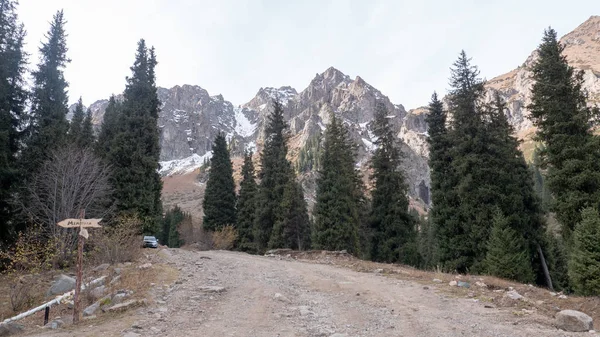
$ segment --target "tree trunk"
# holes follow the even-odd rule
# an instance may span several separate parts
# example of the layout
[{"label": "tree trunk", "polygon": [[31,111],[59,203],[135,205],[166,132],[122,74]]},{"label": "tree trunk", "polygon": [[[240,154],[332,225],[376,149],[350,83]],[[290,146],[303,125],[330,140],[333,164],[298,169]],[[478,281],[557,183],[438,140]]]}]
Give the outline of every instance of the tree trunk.
[{"label": "tree trunk", "polygon": [[551,278],[550,275],[542,250],[542,249],[538,242],[537,247],[537,248],[540,258],[546,280],[547,285],[550,290],[554,291]]}]

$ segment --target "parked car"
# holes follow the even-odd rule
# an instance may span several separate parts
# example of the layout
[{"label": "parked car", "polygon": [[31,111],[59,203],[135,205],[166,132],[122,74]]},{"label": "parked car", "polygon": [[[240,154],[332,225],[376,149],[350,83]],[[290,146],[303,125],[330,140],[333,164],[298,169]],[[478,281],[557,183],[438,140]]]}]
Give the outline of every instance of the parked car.
[{"label": "parked car", "polygon": [[148,248],[146,247],[153,248],[158,248],[158,240],[153,236],[144,236],[143,248]]}]

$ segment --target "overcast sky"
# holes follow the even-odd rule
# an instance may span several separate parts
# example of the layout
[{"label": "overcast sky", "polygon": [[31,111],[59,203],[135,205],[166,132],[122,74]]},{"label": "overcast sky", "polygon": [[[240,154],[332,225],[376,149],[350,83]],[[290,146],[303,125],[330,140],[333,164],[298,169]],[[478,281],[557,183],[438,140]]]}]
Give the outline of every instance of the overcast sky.
[{"label": "overcast sky", "polygon": [[221,94],[236,105],[249,101],[261,87],[291,85],[299,91],[305,88],[313,77],[332,65],[353,78],[358,75],[390,97],[393,102],[402,104],[408,109],[427,104],[432,91],[445,92],[448,86],[449,67],[463,48],[479,67],[484,77],[490,78],[511,70],[521,64],[540,41],[544,28],[552,25],[561,36],[572,30],[591,16],[600,14],[598,0],[452,0],[439,0],[209,0],[20,0],[19,14],[28,32],[26,49],[31,53],[30,63],[37,64],[39,47],[53,14],[59,9],[64,9],[67,25],[69,56],[72,60],[66,71],[71,103],[82,95],[86,106],[94,101],[122,91],[133,60],[137,41],[142,38],[156,47],[158,60],[157,79],[159,86],[168,87],[183,84],[200,85],[212,95]]}]

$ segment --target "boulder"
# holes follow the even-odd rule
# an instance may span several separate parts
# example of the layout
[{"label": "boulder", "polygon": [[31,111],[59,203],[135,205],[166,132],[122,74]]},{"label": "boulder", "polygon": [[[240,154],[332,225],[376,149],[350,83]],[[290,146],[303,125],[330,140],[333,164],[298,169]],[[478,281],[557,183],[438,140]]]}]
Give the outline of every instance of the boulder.
[{"label": "boulder", "polygon": [[438,278],[434,279],[433,278],[433,282],[437,283],[441,283],[444,282],[440,279],[436,279]]},{"label": "boulder", "polygon": [[519,300],[524,298],[523,296],[518,293],[518,292],[514,290],[509,290],[504,296],[513,300]]},{"label": "boulder", "polygon": [[556,319],[555,323],[558,328],[566,331],[573,332],[586,332],[593,329],[593,322],[592,318],[585,313],[573,310],[564,310],[557,313],[555,319]]},{"label": "boulder", "polygon": [[74,289],[76,284],[76,280],[69,276],[63,274],[58,276],[51,286],[47,292],[47,296],[61,295]]},{"label": "boulder", "polygon": [[453,287],[458,285],[458,282],[453,280],[454,281],[451,281],[449,282],[449,286],[453,286]]},{"label": "boulder", "polygon": [[199,287],[199,289],[200,291],[208,293],[221,293],[225,291],[225,289],[224,287],[216,286],[203,286]]},{"label": "boulder", "polygon": [[58,319],[55,319],[46,324],[44,327],[47,328],[55,330],[61,328],[64,324],[64,323],[61,319],[57,318]]},{"label": "boulder", "polygon": [[286,297],[280,293],[276,293],[274,296],[274,299],[278,300],[285,303],[290,303],[290,300]]},{"label": "boulder", "polygon": [[460,287],[466,288],[470,288],[470,284],[468,282],[458,281],[457,286]]},{"label": "boulder", "polygon": [[100,302],[98,301],[84,309],[83,312],[83,316],[85,317],[94,315],[96,312],[100,307]]},{"label": "boulder", "polygon": [[24,330],[24,326],[16,323],[14,322],[10,322],[5,324],[0,324],[0,336],[8,336],[20,333]]},{"label": "boulder", "polygon": [[92,300],[97,300],[103,297],[105,297],[104,296],[106,292],[106,288],[103,284],[102,286],[100,286],[91,290],[90,291],[90,296],[94,299]]},{"label": "boulder", "polygon": [[112,298],[112,299],[111,303],[115,304],[119,304],[124,302],[125,299],[129,297],[129,294],[125,293],[116,293]]}]

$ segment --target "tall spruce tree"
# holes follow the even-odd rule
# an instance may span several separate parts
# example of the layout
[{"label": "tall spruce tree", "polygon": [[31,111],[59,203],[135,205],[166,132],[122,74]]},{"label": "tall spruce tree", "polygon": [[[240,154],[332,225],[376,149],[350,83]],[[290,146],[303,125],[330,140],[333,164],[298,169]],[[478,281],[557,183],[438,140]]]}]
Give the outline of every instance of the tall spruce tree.
[{"label": "tall spruce tree", "polygon": [[573,239],[573,245],[570,258],[568,271],[570,280],[573,287],[577,294],[585,296],[600,296],[600,215],[596,209],[590,207],[582,210],[582,221],[575,227]]},{"label": "tall spruce tree", "polygon": [[203,203],[204,218],[203,219],[203,228],[208,231],[213,231],[218,230],[228,225],[236,226],[236,204],[235,183],[233,177],[233,171],[226,139],[224,133],[219,133],[216,137],[212,149],[212,155],[208,179],[204,196]]},{"label": "tall spruce tree", "polygon": [[256,248],[254,240],[253,229],[256,210],[257,186],[254,165],[252,159],[253,152],[247,152],[244,156],[244,163],[242,167],[242,180],[240,184],[240,188],[237,205],[237,225],[238,239],[236,245],[237,249],[247,252],[256,252]]},{"label": "tall spruce tree", "polygon": [[594,115],[593,110],[586,105],[586,95],[582,87],[584,73],[575,71],[573,67],[569,66],[566,58],[563,54],[564,46],[558,41],[556,32],[550,28],[544,32],[543,40],[537,50],[538,57],[531,69],[535,82],[532,88],[532,102],[528,107],[530,117],[537,129],[536,138],[546,146],[540,153],[542,168],[547,168],[547,184],[555,199],[553,210],[562,226],[563,235],[570,242],[570,234],[576,224],[581,222],[581,210],[586,207],[599,207],[600,193],[600,152],[598,152],[599,138],[592,134],[590,121]]},{"label": "tall spruce tree", "polygon": [[371,167],[373,171],[371,177],[374,187],[372,191],[372,208],[369,223],[372,235],[371,254],[371,260],[385,262],[400,262],[414,265],[418,262],[416,222],[408,213],[409,202],[408,197],[408,187],[405,181],[404,175],[400,169],[400,152],[396,138],[389,124],[387,109],[383,103],[377,103],[373,126],[373,132],[377,139],[374,143],[378,146],[371,160]]},{"label": "tall spruce tree", "polygon": [[123,124],[121,122],[123,118],[122,113],[122,107],[121,103],[117,101],[116,97],[113,94],[110,98],[104,114],[103,120],[98,137],[98,140],[95,147],[97,152],[101,157],[106,158],[109,156],[112,148],[112,144],[115,140],[115,136],[122,131]]},{"label": "tall spruce tree", "polygon": [[[287,158],[287,143],[286,134],[287,124],[284,119],[283,112],[283,106],[278,100],[274,100],[272,106],[272,111],[267,120],[267,124],[265,130],[265,138],[263,150],[261,156],[261,169],[258,175],[260,180],[258,191],[257,204],[254,226],[254,238],[257,248],[257,252],[262,253],[268,246],[272,236],[273,229],[276,225],[281,228],[280,222],[284,221],[284,212],[282,202],[285,188],[288,183],[291,176],[291,165]],[[279,237],[271,241],[275,244],[279,242]],[[278,231],[276,235],[282,234]]]},{"label": "tall spruce tree", "polygon": [[360,255],[359,232],[361,225],[361,198],[364,198],[359,172],[355,168],[355,146],[349,137],[348,131],[344,126],[341,120],[331,113],[329,123],[325,131],[324,146],[320,162],[321,167],[317,181],[317,200],[314,211],[315,220],[312,240],[314,248],[330,250],[345,250],[356,255]]},{"label": "tall spruce tree", "polygon": [[311,247],[311,234],[310,221],[307,210],[307,205],[304,196],[303,188],[300,183],[296,181],[296,177],[293,173],[285,187],[282,202],[283,220],[275,225],[270,243],[272,247],[280,247],[298,250],[305,250]]},{"label": "tall spruce tree", "polygon": [[33,85],[31,99],[31,107],[30,120],[26,131],[27,135],[26,144],[21,162],[24,172],[35,173],[50,151],[66,144],[69,125],[66,116],[68,112],[68,101],[67,90],[68,84],[64,77],[64,69],[70,61],[66,56],[67,52],[65,26],[66,22],[63,11],[58,11],[54,16],[46,37],[47,41],[43,43],[39,50],[41,55],[37,70],[33,72]]},{"label": "tall spruce tree", "polygon": [[[435,200],[442,198],[442,208],[439,213],[434,212],[440,250],[440,259],[446,268],[463,272],[483,272],[490,269],[485,261],[488,249],[488,243],[494,217],[498,210],[507,217],[508,226],[525,239],[524,253],[531,257],[536,256],[542,261],[541,248],[544,224],[538,199],[534,191],[530,172],[521,153],[518,149],[518,142],[512,135],[513,131],[506,118],[504,104],[498,96],[491,104],[482,104],[483,81],[478,78],[478,71],[463,51],[452,69],[451,88],[449,98],[449,112],[453,117],[446,135],[441,139],[448,142],[444,147],[447,158],[451,158],[447,181],[439,184],[439,180],[433,181],[432,188],[441,190],[441,192],[432,191]],[[541,283],[549,274],[543,270],[544,262],[535,265],[537,278]]]},{"label": "tall spruce tree", "polygon": [[0,249],[5,244],[10,242],[14,236],[13,210],[11,206],[10,200],[18,181],[18,168],[15,163],[21,137],[20,131],[27,98],[27,92],[25,88],[24,77],[26,69],[27,56],[23,49],[23,42],[25,35],[23,25],[19,22],[16,10],[17,0],[0,0]]},{"label": "tall spruce tree", "polygon": [[85,116],[84,107],[81,96],[75,106],[75,109],[73,113],[73,116],[69,124],[69,129],[68,138],[69,142],[77,144],[82,134],[82,127]]},{"label": "tall spruce tree", "polygon": [[90,108],[88,108],[84,119],[82,123],[81,134],[78,140],[79,147],[86,148],[93,146],[95,140],[95,136],[93,128],[92,112]]},{"label": "tall spruce tree", "polygon": [[181,223],[188,218],[192,217],[187,213],[183,212],[180,207],[176,205],[175,207],[167,211],[163,219],[161,235],[160,236],[160,242],[165,245],[171,248],[179,248],[183,242],[180,238],[178,228]]},{"label": "tall spruce tree", "polygon": [[[124,95],[124,100],[115,116],[117,127],[113,130],[114,134],[110,140],[106,157],[113,167],[113,173],[111,181],[114,190],[118,211],[122,213],[134,214],[140,217],[144,223],[142,230],[146,233],[156,233],[160,231],[159,224],[162,214],[161,194],[162,182],[158,173],[160,152],[158,120],[159,104],[156,85],[155,68],[157,64],[154,49],[148,49],[143,39],[139,41],[134,64],[131,68],[132,76],[127,78],[127,83]],[[110,125],[111,121],[107,121],[105,125]]]},{"label": "tall spruce tree", "polygon": [[[448,134],[447,125],[447,113],[437,95],[434,91],[429,106],[429,113],[426,118],[428,126],[428,136],[427,140],[429,147],[429,164],[431,175],[431,198],[433,206],[430,213],[429,235],[434,234],[431,240],[437,248],[436,258],[446,261],[455,259],[457,247],[461,245],[460,238],[464,227],[452,217],[453,211],[457,205],[455,194],[456,177],[452,165],[451,144]],[[438,260],[432,260],[433,265],[437,264]]]}]

